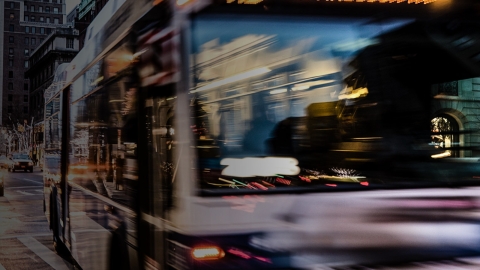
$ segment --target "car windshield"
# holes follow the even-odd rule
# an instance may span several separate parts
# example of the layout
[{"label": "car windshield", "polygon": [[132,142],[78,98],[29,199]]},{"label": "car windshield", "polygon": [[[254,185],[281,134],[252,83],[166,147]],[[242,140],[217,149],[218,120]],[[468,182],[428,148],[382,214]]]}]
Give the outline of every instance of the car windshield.
[{"label": "car windshield", "polygon": [[25,154],[26,155],[15,155],[14,154],[13,159],[29,159],[29,156]]}]

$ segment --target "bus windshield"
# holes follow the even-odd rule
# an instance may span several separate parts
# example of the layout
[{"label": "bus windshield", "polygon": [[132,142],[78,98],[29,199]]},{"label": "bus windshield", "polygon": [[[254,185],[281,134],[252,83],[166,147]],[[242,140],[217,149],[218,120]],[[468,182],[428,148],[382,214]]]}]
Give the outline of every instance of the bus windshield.
[{"label": "bus windshield", "polygon": [[344,186],[358,187],[412,183],[429,184],[476,181],[479,165],[473,151],[466,142],[477,135],[474,128],[468,129],[457,121],[461,112],[444,108],[439,97],[456,98],[461,92],[458,85],[473,84],[475,73],[462,65],[460,59],[445,55],[450,48],[440,47],[435,41],[445,37],[437,32],[443,24],[406,19],[375,20],[371,18],[336,18],[225,16],[203,14],[194,19],[193,44],[193,59],[194,87],[190,90],[194,120],[192,131],[196,137],[200,183],[202,190],[232,190],[243,189],[264,190],[293,187],[321,187],[327,189]]}]

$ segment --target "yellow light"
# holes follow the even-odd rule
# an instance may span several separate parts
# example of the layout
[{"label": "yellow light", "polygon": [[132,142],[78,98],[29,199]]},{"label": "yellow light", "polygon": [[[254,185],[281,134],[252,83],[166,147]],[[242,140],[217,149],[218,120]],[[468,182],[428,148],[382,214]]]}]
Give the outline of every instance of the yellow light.
[{"label": "yellow light", "polygon": [[277,89],[270,91],[270,94],[276,94],[283,93],[287,92],[287,89],[285,88],[280,88],[278,89]]},{"label": "yellow light", "polygon": [[225,255],[224,251],[220,248],[216,246],[204,246],[200,247],[197,247],[192,249],[192,255],[194,259],[201,260],[214,260],[223,258]]},{"label": "yellow light", "polygon": [[431,155],[431,158],[435,159],[448,157],[451,156],[450,150],[449,152],[448,150],[444,152],[443,153]]}]

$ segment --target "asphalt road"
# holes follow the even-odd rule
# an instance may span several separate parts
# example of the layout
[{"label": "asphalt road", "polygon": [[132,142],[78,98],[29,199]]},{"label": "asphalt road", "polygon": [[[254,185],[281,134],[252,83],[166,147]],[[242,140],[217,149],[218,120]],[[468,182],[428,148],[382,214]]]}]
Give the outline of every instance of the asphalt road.
[{"label": "asphalt road", "polygon": [[5,174],[4,182],[5,182],[4,196],[0,198],[0,269],[15,270],[37,269],[41,270],[52,269],[73,269],[72,265],[66,260],[57,255],[53,249],[52,235],[49,228],[49,225],[43,211],[43,183],[42,174],[37,167],[33,173],[23,172],[17,172],[13,173],[4,171],[0,172]]}]

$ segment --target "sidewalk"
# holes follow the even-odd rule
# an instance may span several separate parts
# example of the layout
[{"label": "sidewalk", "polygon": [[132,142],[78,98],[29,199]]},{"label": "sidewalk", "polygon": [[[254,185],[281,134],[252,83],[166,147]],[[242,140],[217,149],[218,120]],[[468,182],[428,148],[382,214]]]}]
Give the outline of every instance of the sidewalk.
[{"label": "sidewalk", "polygon": [[40,196],[24,196],[11,192],[7,186],[4,196],[0,196],[0,270],[24,270],[31,269],[48,270],[55,269],[64,270],[73,269],[69,263],[54,252],[51,233],[45,216],[43,211],[36,211],[43,202]]}]

